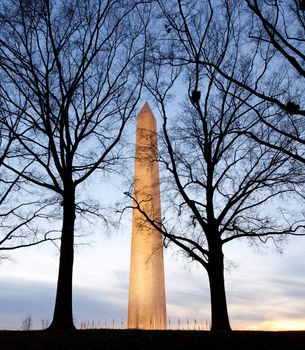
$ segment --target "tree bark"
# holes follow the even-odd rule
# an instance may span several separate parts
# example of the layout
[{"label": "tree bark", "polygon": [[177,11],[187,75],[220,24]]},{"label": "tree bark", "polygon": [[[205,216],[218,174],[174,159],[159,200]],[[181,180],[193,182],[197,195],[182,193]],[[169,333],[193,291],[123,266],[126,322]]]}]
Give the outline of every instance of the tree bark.
[{"label": "tree bark", "polygon": [[53,320],[49,328],[50,329],[76,329],[73,322],[72,299],[72,287],[73,271],[74,249],[74,234],[75,212],[75,190],[73,182],[72,180],[69,185],[65,187],[63,203],[63,221],[61,241],[60,256],[58,277],[56,297]]},{"label": "tree bark", "polygon": [[226,297],[224,275],[224,256],[221,247],[215,252],[211,252],[210,256],[207,270],[209,279],[210,286],[211,308],[211,331],[225,330],[229,331],[231,328],[228,314]]}]

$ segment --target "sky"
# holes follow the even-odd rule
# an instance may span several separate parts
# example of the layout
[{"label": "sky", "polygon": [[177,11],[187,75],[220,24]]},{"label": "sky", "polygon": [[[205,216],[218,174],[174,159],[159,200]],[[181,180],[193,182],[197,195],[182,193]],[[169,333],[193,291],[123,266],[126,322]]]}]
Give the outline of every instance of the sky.
[{"label": "sky", "polygon": [[[259,249],[249,246],[246,240],[234,240],[223,248],[228,269],[225,272],[228,308],[232,329],[239,330],[305,330],[305,262],[304,258],[305,238],[291,237],[283,246],[283,254],[279,253],[272,244],[264,245]],[[97,225],[93,227],[93,232],[84,240],[87,244],[76,247],[75,252],[73,284],[73,300],[74,322],[77,327],[89,327],[126,328],[127,320],[131,224],[131,211],[125,215],[120,228],[107,234],[104,227]],[[59,255],[57,248],[48,243],[39,246],[13,251],[10,255],[11,259],[0,262],[0,329],[21,329],[22,321],[29,315],[33,318],[33,329],[41,329],[43,323],[52,320],[56,289]],[[165,250],[165,275],[167,310],[169,329],[208,329],[210,322],[210,303],[208,282],[206,272],[201,266],[189,263],[177,251],[173,245]],[[121,196],[115,183],[99,184],[99,180],[93,184],[95,193],[107,197]]]},{"label": "sky", "polygon": [[[305,238],[290,238],[284,246],[284,252],[280,255],[271,244],[258,250],[249,246],[246,241],[233,241],[224,248],[228,269],[225,273],[229,316],[232,328],[236,330],[305,330]],[[124,226],[110,235],[106,234],[103,227],[96,227],[93,234],[88,237],[88,245],[77,247],[75,251],[73,300],[74,320],[77,327],[120,327],[125,328],[127,320],[130,248],[131,228],[131,212],[124,222]],[[51,243],[17,251],[10,253],[11,259],[0,262],[0,329],[20,329],[23,319],[31,314],[35,329],[40,329],[43,321],[51,321],[54,307],[59,256],[58,251]],[[195,264],[191,265],[172,247],[165,249],[165,280],[168,318],[170,322],[169,328],[187,329],[192,328],[208,329],[210,321],[210,304],[208,280],[203,268]]]},{"label": "sky", "polygon": [[[284,254],[278,254],[272,246],[262,248],[259,252],[242,241],[235,242],[225,248],[225,253],[229,269],[225,272],[229,314],[232,328],[254,330],[280,330],[305,329],[305,265],[304,256],[305,240],[301,238],[293,238],[284,245]],[[126,219],[125,225],[118,232],[107,235],[97,228],[95,234],[89,237],[90,244],[76,248],[74,271],[74,319],[77,327],[112,327],[125,328],[127,319],[131,221]],[[20,329],[23,319],[31,314],[34,329],[41,329],[42,321],[51,320],[55,297],[58,262],[58,251],[50,245],[43,245],[36,247],[15,251],[11,256],[12,260],[2,262],[0,266],[0,329]],[[204,270],[199,266],[189,264],[172,248],[165,249],[165,268],[167,307],[167,313],[170,320],[170,328],[189,329],[187,328],[205,329],[209,327],[210,313],[208,281]]]}]

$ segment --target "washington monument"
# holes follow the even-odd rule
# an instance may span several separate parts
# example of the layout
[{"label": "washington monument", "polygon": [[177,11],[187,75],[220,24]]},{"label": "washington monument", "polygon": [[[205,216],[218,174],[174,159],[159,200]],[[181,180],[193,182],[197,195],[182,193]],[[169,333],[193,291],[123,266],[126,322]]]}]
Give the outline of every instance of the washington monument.
[{"label": "washington monument", "polygon": [[[151,329],[166,329],[166,310],[165,291],[162,237],[158,230],[148,223],[139,210],[133,208],[130,274],[128,316],[128,328]],[[146,102],[140,112],[137,118],[136,137],[136,154],[134,172],[134,204],[139,206],[154,222],[161,223],[160,190],[158,159],[157,132],[156,121],[148,104]]]}]

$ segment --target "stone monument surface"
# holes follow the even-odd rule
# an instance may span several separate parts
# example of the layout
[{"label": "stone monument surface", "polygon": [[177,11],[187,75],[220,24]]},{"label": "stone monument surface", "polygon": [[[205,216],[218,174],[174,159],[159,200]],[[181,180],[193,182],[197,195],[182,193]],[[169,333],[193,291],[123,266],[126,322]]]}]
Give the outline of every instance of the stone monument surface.
[{"label": "stone monument surface", "polygon": [[[128,328],[149,329],[166,329],[166,309],[163,252],[162,235],[149,223],[138,209],[133,209],[132,218],[132,228],[131,251],[129,296],[128,311]],[[137,118],[136,135],[136,152],[134,172],[134,206],[137,202],[141,209],[156,223],[161,223],[160,186],[158,160],[157,128],[155,118],[148,104],[149,103],[145,103],[140,112]]]}]

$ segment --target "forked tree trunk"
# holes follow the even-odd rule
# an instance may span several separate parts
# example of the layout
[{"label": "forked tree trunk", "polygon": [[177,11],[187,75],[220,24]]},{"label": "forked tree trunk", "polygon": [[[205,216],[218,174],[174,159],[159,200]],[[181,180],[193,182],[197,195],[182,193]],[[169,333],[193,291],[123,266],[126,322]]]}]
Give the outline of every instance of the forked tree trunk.
[{"label": "forked tree trunk", "polygon": [[72,299],[72,284],[73,270],[74,248],[74,234],[75,212],[75,191],[73,183],[65,191],[63,206],[63,223],[62,230],[60,254],[59,269],[57,287],[55,306],[53,320],[49,328],[50,329],[75,329],[73,322]]},{"label": "forked tree trunk", "polygon": [[209,259],[208,270],[208,274],[210,286],[211,308],[211,331],[222,330],[231,330],[228,314],[226,297],[224,277],[224,258],[223,253],[221,247],[220,247],[219,251],[211,253]]}]

